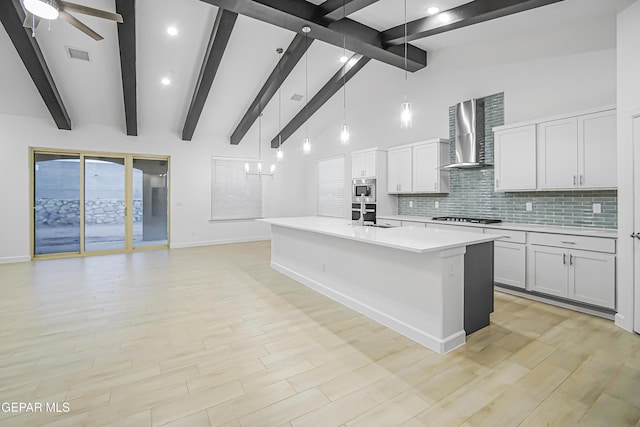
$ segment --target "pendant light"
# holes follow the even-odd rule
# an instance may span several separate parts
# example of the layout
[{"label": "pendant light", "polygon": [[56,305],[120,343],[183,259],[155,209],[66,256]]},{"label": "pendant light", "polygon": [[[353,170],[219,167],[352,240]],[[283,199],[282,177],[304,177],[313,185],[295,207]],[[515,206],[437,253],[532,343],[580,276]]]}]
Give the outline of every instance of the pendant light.
[{"label": "pendant light", "polygon": [[[343,63],[343,123],[340,130],[340,146],[348,146],[350,138],[349,128],[347,124],[346,115],[346,75],[347,69],[346,42],[346,35],[343,30],[343,54],[341,58],[341,62]],[[343,14],[346,18],[345,0],[343,0]]]},{"label": "pendant light", "polygon": [[405,87],[404,101],[401,105],[401,128],[406,129],[412,127],[412,107],[410,102],[408,102],[407,85],[408,76],[407,63],[407,51],[408,47],[407,40],[408,42],[407,31],[407,11],[406,0],[404,0],[404,51]]},{"label": "pendant light", "polygon": [[311,151],[311,144],[310,139],[308,135],[308,123],[309,119],[308,110],[308,34],[311,30],[310,26],[305,26],[301,29],[305,34],[305,43],[306,47],[305,54],[305,107],[304,105],[306,119],[305,124],[305,137],[303,141],[303,155],[309,155]]},{"label": "pendant light", "polygon": [[259,105],[258,128],[258,161],[256,169],[256,172],[251,172],[249,162],[245,163],[245,172],[247,176],[254,175],[259,177],[266,176],[270,176],[273,178],[276,168],[275,164],[271,164],[269,173],[263,172],[262,169],[262,164],[261,147],[262,143],[261,139],[262,129],[261,123],[263,114]]},{"label": "pendant light", "polygon": [[[278,146],[276,154],[277,161],[284,161],[284,153],[281,144],[282,140],[281,133],[281,92],[282,84],[280,84],[278,90]],[[276,51],[278,55],[278,76],[281,80],[281,62],[282,58],[283,50],[282,48],[277,48]]]}]

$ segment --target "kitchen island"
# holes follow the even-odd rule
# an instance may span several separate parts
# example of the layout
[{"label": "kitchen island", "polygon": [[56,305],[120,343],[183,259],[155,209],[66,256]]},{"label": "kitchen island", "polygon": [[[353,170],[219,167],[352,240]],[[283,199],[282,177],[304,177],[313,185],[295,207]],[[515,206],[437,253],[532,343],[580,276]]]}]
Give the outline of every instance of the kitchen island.
[{"label": "kitchen island", "polygon": [[493,308],[493,241],[501,236],[411,227],[385,228],[354,226],[345,219],[316,217],[261,219],[271,225],[271,266],[278,271],[392,329],[437,352],[444,353],[464,344],[466,335],[489,324],[489,315]]}]

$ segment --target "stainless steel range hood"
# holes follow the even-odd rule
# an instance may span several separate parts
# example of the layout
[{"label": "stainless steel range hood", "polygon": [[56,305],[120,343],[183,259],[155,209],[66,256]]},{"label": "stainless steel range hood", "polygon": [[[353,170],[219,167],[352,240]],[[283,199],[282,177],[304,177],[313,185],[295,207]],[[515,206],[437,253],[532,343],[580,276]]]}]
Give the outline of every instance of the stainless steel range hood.
[{"label": "stainless steel range hood", "polygon": [[455,114],[455,163],[443,166],[443,169],[466,168],[479,168],[487,166],[485,163],[484,148],[484,100],[480,99],[467,100],[456,105]]}]

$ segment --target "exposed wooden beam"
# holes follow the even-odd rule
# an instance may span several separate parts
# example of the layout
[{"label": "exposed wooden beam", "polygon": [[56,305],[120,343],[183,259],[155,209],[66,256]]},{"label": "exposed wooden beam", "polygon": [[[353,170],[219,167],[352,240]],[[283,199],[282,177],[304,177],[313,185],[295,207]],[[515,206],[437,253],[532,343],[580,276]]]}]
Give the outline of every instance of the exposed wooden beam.
[{"label": "exposed wooden beam", "polygon": [[71,121],[62,100],[46,62],[35,38],[31,36],[31,31],[22,27],[25,15],[19,0],[5,0],[0,2],[0,20],[25,66],[53,119],[59,129],[71,130]]},{"label": "exposed wooden beam", "polygon": [[[221,8],[299,33],[304,26],[308,26],[312,29],[308,36],[336,46],[342,47],[346,35],[346,48],[367,57],[404,69],[405,68],[404,49],[400,53],[397,49],[383,45],[380,31],[346,18],[334,22],[329,19],[325,18],[325,12],[318,6],[306,1],[296,0],[200,0]],[[425,51],[414,46],[408,44],[406,65],[408,70],[412,72],[424,68],[427,63],[427,56]]]},{"label": "exposed wooden beam", "polygon": [[[407,38],[409,42],[437,34],[517,13],[559,2],[564,0],[484,0],[482,1],[473,1],[437,14],[418,19],[407,23]],[[381,35],[383,44],[388,45],[399,45],[404,43],[405,37],[404,24],[383,31]],[[447,13],[451,19],[446,24],[441,21],[439,17],[442,13]]]},{"label": "exposed wooden beam", "polygon": [[283,55],[243,117],[230,138],[230,143],[234,145],[238,145],[258,117],[261,109],[265,107],[275,94],[304,54],[312,43],[313,39],[306,41],[304,36],[297,34]]},{"label": "exposed wooden beam", "polygon": [[[282,130],[282,131],[271,140],[271,148],[277,148],[279,143],[283,143],[294,133],[317,111],[356,74],[371,60],[359,54],[354,54],[350,59],[345,66],[341,67],[339,71],[330,78],[330,79],[296,115]],[[279,136],[281,136],[281,140],[279,142]]]},{"label": "exposed wooden beam", "polygon": [[237,18],[238,14],[221,8],[218,12],[216,18],[195,89],[186,119],[182,134],[182,139],[189,142],[192,138],[203,108],[211,88]]},{"label": "exposed wooden beam", "polygon": [[118,28],[118,35],[123,92],[126,129],[127,136],[137,136],[138,132],[137,127],[137,84],[136,63],[135,0],[116,0],[116,11],[123,16],[123,23],[117,24]]},{"label": "exposed wooden beam", "polygon": [[370,5],[375,3],[380,0],[325,0],[320,6],[320,8],[323,12],[325,18],[335,21],[342,19]]}]

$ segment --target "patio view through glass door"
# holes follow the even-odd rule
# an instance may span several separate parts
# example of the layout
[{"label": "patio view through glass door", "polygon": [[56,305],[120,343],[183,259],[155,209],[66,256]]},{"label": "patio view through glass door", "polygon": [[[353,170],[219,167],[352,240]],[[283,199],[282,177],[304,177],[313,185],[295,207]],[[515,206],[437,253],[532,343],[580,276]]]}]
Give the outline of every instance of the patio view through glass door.
[{"label": "patio view through glass door", "polygon": [[169,159],[109,153],[72,153],[33,149],[33,188],[32,207],[33,253],[34,257],[92,253],[113,253],[152,248],[167,248],[169,243],[168,232],[168,185]]}]

